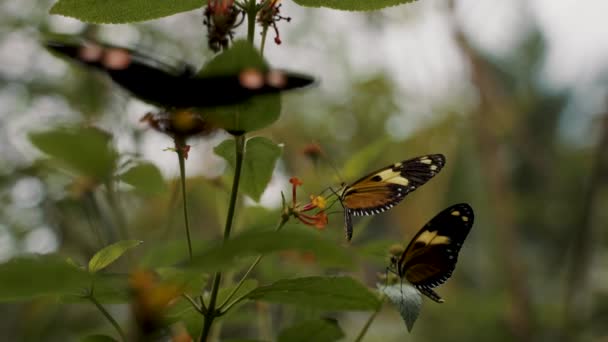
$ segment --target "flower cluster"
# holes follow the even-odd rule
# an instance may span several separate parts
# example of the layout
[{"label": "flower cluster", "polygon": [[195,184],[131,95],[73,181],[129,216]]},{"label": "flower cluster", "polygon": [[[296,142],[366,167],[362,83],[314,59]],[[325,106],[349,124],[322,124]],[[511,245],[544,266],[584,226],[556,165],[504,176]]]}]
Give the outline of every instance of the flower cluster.
[{"label": "flower cluster", "polygon": [[[291,207],[287,208],[287,215],[292,215],[304,224],[315,227],[322,230],[328,223],[328,215],[323,211],[326,207],[326,199],[322,196],[310,196],[310,202],[304,205],[296,202],[296,188],[304,183],[296,177],[293,177],[289,180],[292,185],[292,203]],[[314,210],[318,211],[314,214],[306,214],[306,212],[310,212]]]},{"label": "flower cluster", "polygon": [[234,29],[240,25],[241,25],[244,20],[244,12],[236,7],[233,0],[209,0],[204,13],[205,18],[203,22],[206,25],[208,33],[208,46],[212,51],[217,52],[228,47],[234,36]]},{"label": "flower cluster", "polygon": [[280,0],[267,0],[262,3],[263,6],[258,13],[258,21],[266,31],[268,27],[272,27],[275,32],[275,36],[274,40],[277,45],[280,45],[282,41],[281,42],[279,31],[277,27],[277,22],[283,20],[290,22],[292,18],[288,17],[284,17],[280,15],[280,10],[281,4],[279,4]]}]

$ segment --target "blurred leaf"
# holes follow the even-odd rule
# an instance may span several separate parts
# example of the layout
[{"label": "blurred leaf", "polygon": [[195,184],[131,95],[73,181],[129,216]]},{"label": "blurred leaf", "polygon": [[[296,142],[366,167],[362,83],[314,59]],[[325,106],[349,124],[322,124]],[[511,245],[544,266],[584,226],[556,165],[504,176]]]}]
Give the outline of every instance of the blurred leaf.
[{"label": "blurred leaf", "polygon": [[321,264],[346,267],[352,265],[353,259],[347,250],[334,243],[320,238],[318,232],[309,232],[293,227],[286,226],[279,232],[257,231],[244,233],[224,242],[219,243],[200,254],[196,255],[188,265],[202,271],[218,271],[230,266],[239,258],[287,250],[310,251]]},{"label": "blurred leaf", "polygon": [[298,323],[297,324],[282,331],[278,338],[278,342],[305,342],[309,341],[324,342],[331,342],[336,341],[344,337],[344,333],[335,319],[319,319],[317,320],[310,320]]},{"label": "blurred leaf", "polygon": [[202,273],[197,271],[181,269],[173,267],[163,267],[155,270],[159,275],[163,282],[164,282],[176,285],[188,292],[200,292],[202,288],[204,288],[209,278],[209,274]]},{"label": "blurred leaf", "polygon": [[362,245],[357,247],[358,254],[366,259],[379,265],[387,265],[389,261],[389,250],[390,246],[394,245],[396,241],[381,239],[379,240],[373,240],[369,241]]},{"label": "blurred leaf", "polygon": [[377,308],[379,302],[375,295],[364,286],[349,277],[308,277],[304,278],[281,280],[267,286],[263,286],[258,288],[247,296],[252,299],[294,305],[304,308],[309,308],[321,310],[373,310]]},{"label": "blurred leaf", "polygon": [[[200,109],[202,114],[210,121],[232,133],[241,132],[248,132],[261,129],[269,125],[278,119],[281,108],[280,95],[276,94],[257,96],[236,105]],[[227,75],[237,75],[243,70],[252,68],[262,71],[268,70],[268,65],[255,47],[246,41],[236,41],[231,48],[221,53],[203,67],[197,76],[204,77]]]},{"label": "blurred leaf", "polygon": [[35,133],[31,133],[29,136],[32,143],[37,148],[73,171],[85,176],[92,177],[97,180],[106,180],[110,178],[114,171],[117,154],[110,144],[112,137],[109,133],[92,127],[80,128],[75,128],[61,128],[45,132]]},{"label": "blurred leaf", "polygon": [[89,287],[91,280],[90,274],[69,264],[62,258],[55,256],[32,256],[16,258],[0,265],[0,301],[23,300],[50,295],[56,295],[77,294],[80,289]]},{"label": "blurred leaf", "polygon": [[152,195],[161,193],[167,190],[166,184],[159,169],[154,164],[143,162],[131,168],[119,176],[121,180],[128,184],[133,186],[138,191],[144,194]]},{"label": "blurred leaf", "polygon": [[[241,187],[244,193],[252,197],[255,201],[259,201],[271,178],[277,160],[282,152],[281,148],[270,140],[263,137],[254,137],[246,141],[246,151],[242,168]],[[236,159],[235,142],[232,138],[223,142],[214,149],[215,153],[225,159],[231,166],[233,170],[235,169]]]},{"label": "blurred leaf", "polygon": [[128,303],[130,299],[130,289],[128,281],[129,276],[127,274],[105,273],[98,273],[91,279],[91,283],[87,285],[86,289],[82,288],[80,293],[68,294],[60,297],[60,303],[90,303],[90,299],[84,295],[89,289],[94,288],[94,295],[97,301],[104,304],[119,304]]},{"label": "blurred leaf", "polygon": [[105,247],[99,251],[90,259],[88,267],[90,272],[94,273],[106,267],[112,263],[124,254],[128,250],[137,246],[143,242],[139,240],[123,240],[110,245]]},{"label": "blurred leaf", "polygon": [[411,285],[404,283],[399,283],[391,286],[378,286],[379,290],[387,296],[393,305],[399,312],[406,325],[408,331],[410,333],[419,314],[422,303],[421,293]]},{"label": "blurred leaf", "polygon": [[[139,266],[143,268],[152,268],[154,269],[166,267],[170,267],[188,258],[188,254],[187,239],[181,239],[179,240],[172,240],[157,242],[153,242],[152,244],[146,243],[147,248],[143,251],[143,255],[139,260]],[[192,243],[193,250],[202,250],[209,244],[205,241],[195,240]]]},{"label": "blurred leaf", "polygon": [[364,174],[380,167],[372,168],[370,170],[370,164],[375,161],[380,157],[383,156],[383,152],[392,140],[385,137],[369,144],[365,148],[361,149],[351,156],[349,160],[343,166],[341,174],[347,180],[351,182],[364,176]]},{"label": "blurred leaf", "polygon": [[80,342],[117,342],[117,340],[107,335],[96,334],[94,335],[90,335],[85,337],[80,340]]},{"label": "blurred leaf", "polygon": [[378,10],[384,8],[412,2],[417,0],[294,0],[294,2],[302,6],[311,7],[325,7],[335,9],[353,11],[365,11]]},{"label": "blurred leaf", "polygon": [[185,0],[175,1],[153,0],[106,0],[102,1],[94,0],[59,0],[50,10],[50,14],[57,14],[75,18],[85,22],[102,24],[107,23],[127,23],[155,19],[199,8],[203,6],[204,2],[200,0]]}]

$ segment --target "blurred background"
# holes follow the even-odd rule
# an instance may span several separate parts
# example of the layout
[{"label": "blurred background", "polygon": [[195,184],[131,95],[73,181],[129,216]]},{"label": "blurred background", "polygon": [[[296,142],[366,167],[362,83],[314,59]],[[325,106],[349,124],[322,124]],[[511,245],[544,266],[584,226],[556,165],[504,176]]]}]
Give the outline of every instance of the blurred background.
[{"label": "blurred background", "polygon": [[[260,203],[244,199],[236,229],[277,220],[281,191],[289,191],[288,177],[297,176],[304,182],[302,199],[391,163],[426,153],[445,153],[448,165],[438,176],[388,213],[357,221],[351,250],[360,262],[352,275],[373,289],[377,272],[384,272],[386,248],[393,243],[405,243],[438,211],[457,202],[469,202],[476,211],[476,223],[461,253],[454,277],[436,291],[447,301],[440,305],[427,301],[412,333],[408,334],[398,313],[387,304],[369,330],[365,341],[608,341],[608,210],[608,131],[608,2],[602,0],[422,1],[367,14],[303,8],[285,0],[280,12],[293,20],[279,23],[283,45],[277,46],[269,39],[265,56],[273,66],[314,74],[321,81],[318,87],[285,95],[280,121],[258,133],[284,146],[272,180]],[[133,236],[146,239],[146,245],[183,238],[180,201],[176,201],[177,158],[164,149],[173,145],[171,139],[148,129],[138,121],[151,107],[133,99],[104,78],[49,55],[39,44],[41,32],[80,34],[85,30],[110,43],[132,47],[170,61],[184,60],[198,66],[213,56],[207,47],[202,9],[148,22],[129,25],[89,26],[73,19],[48,15],[52,0],[1,1],[0,7],[0,262],[25,253],[60,253],[83,263],[100,247],[90,227],[92,221],[112,220],[112,210],[100,193],[84,199],[73,192],[75,179],[44,162],[44,156],[30,144],[27,134],[66,124],[93,124],[112,133],[115,146],[123,156],[152,161],[162,172],[169,190],[155,196],[143,196],[124,186],[120,188],[121,211]],[[45,299],[31,302],[0,305],[0,335],[7,341],[67,341],[92,332],[110,331],[110,327],[91,304],[60,304]],[[221,133],[194,141],[187,164],[189,202],[196,240],[209,240],[221,235],[230,182],[222,177],[226,166],[212,149],[229,135]],[[370,312],[340,314],[301,312],[285,307],[250,303],[224,320],[221,337],[271,337],[294,320],[322,315],[337,317],[349,341],[360,331]],[[283,254],[264,261],[255,276],[264,284],[282,277],[337,272],[319,269],[309,256]],[[342,216],[336,213],[323,233],[343,244]],[[125,305],[108,305],[112,313],[127,320]]]}]

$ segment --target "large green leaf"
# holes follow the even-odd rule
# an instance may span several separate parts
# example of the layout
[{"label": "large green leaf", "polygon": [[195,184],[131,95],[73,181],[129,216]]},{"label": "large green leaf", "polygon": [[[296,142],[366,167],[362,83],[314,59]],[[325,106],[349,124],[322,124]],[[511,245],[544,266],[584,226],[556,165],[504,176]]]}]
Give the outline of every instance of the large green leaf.
[{"label": "large green leaf", "polygon": [[88,268],[90,272],[94,273],[108,266],[115,261],[120,257],[128,250],[137,246],[143,242],[139,240],[123,240],[110,245],[105,247],[99,251],[90,259],[89,263]]},{"label": "large green leaf", "polygon": [[355,11],[370,11],[412,2],[417,0],[294,0],[294,2],[302,6],[311,7],[324,7],[342,10]]},{"label": "large green leaf", "polygon": [[201,254],[196,255],[190,265],[201,271],[217,271],[233,265],[239,258],[287,250],[294,250],[311,252],[319,263],[330,266],[338,266],[347,267],[352,265],[353,259],[346,249],[332,242],[322,239],[316,231],[304,231],[298,227],[285,226],[280,232],[258,231],[244,233],[225,242],[221,242],[209,248]]},{"label": "large green leaf", "polygon": [[278,342],[306,342],[310,341],[321,342],[331,342],[336,341],[344,337],[344,333],[336,320],[330,319],[318,319],[316,320],[311,320],[300,322],[282,331],[278,338]]},{"label": "large green leaf", "polygon": [[75,18],[85,22],[102,24],[105,23],[127,23],[155,19],[202,7],[207,2],[200,0],[182,0],[176,1],[154,0],[60,0],[50,10],[50,14],[57,14]]},{"label": "large green leaf", "polygon": [[[255,137],[247,140],[246,145],[246,151],[242,168],[241,187],[244,193],[252,197],[255,201],[259,201],[261,196],[270,180],[277,160],[282,152],[281,148],[270,140],[263,137]],[[235,141],[231,139],[223,142],[214,149],[215,153],[222,157],[229,163],[233,170],[235,169],[236,160]]]},{"label": "large green leaf", "polygon": [[249,299],[261,300],[278,303],[295,305],[300,307],[321,310],[372,310],[376,309],[379,303],[377,297],[364,286],[349,277],[308,277],[304,278],[281,280],[267,286],[259,287],[248,295]]},{"label": "large green leaf", "polygon": [[154,164],[143,162],[144,163],[139,163],[120,175],[120,179],[126,183],[133,186],[138,191],[144,194],[153,195],[164,192],[167,188],[161,173],[159,169]]},{"label": "large green leaf", "polygon": [[[278,119],[281,108],[280,95],[276,94],[257,96],[239,104],[234,105],[210,108],[204,108],[200,110],[204,117],[230,132],[235,133],[249,132],[263,128],[269,125]],[[202,77],[229,75],[235,75],[246,69],[252,68],[263,71],[268,70],[268,65],[253,45],[245,41],[236,41],[232,47],[216,57],[204,66],[197,76]]]},{"label": "large green leaf", "polygon": [[20,257],[0,265],[0,301],[25,300],[42,296],[58,296],[70,294],[77,294],[83,289],[87,288],[91,282],[91,275],[84,271],[71,265],[64,260],[56,256],[32,256],[30,257]]},{"label": "large green leaf", "polygon": [[117,158],[117,154],[110,144],[112,138],[110,134],[101,130],[91,127],[82,128],[70,127],[66,127],[45,132],[33,133],[29,134],[32,144],[71,171],[102,181],[107,180],[111,177],[114,171]]}]

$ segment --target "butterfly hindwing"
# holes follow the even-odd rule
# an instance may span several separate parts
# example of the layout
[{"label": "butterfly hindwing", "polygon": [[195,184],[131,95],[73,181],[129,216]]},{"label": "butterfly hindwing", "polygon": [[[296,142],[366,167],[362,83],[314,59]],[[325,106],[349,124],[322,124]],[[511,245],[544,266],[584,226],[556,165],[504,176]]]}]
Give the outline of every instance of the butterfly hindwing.
[{"label": "butterfly hindwing", "polygon": [[179,63],[179,66],[173,66],[133,50],[94,42],[76,38],[63,41],[46,41],[46,47],[55,53],[104,72],[110,76],[112,80],[141,100],[166,108],[208,107],[234,104],[245,101],[253,96],[278,92],[303,87],[313,83],[314,79],[308,76],[279,70],[264,70],[246,69],[236,74],[207,77],[195,77],[194,68],[184,63]]},{"label": "butterfly hindwing", "polygon": [[340,199],[345,211],[345,228],[348,241],[352,235],[352,218],[346,219],[347,215],[358,216],[378,214],[391,208],[403,200],[405,196],[427,182],[439,172],[445,164],[445,157],[440,154],[432,154],[409,159],[377,170],[346,186],[341,194]]},{"label": "butterfly hindwing", "polygon": [[454,271],[460,249],[473,225],[474,219],[473,209],[467,204],[463,203],[451,206],[438,214],[417,233],[401,256],[397,263],[398,275],[417,287],[424,294],[435,301],[442,302],[441,298],[431,289],[448,280]]}]

